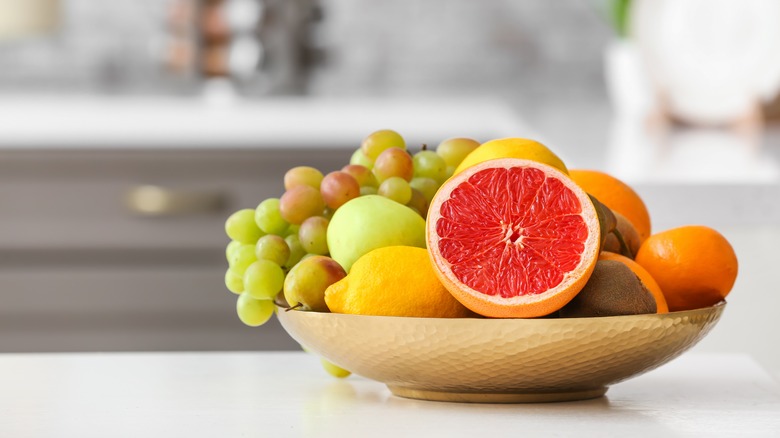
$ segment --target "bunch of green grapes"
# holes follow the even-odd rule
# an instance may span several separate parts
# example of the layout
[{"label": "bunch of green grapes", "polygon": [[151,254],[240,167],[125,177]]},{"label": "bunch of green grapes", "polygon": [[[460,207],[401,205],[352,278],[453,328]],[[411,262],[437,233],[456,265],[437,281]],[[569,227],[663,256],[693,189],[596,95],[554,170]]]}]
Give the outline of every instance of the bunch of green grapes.
[{"label": "bunch of green grapes", "polygon": [[240,320],[248,326],[259,326],[268,321],[274,312],[274,299],[282,291],[289,305],[302,307],[307,310],[328,311],[322,298],[326,287],[347,274],[328,255],[327,230],[331,216],[343,205],[358,196],[377,194],[408,206],[425,218],[431,200],[441,184],[452,175],[455,168],[479,143],[470,139],[458,138],[445,140],[433,151],[424,147],[413,155],[408,152],[404,138],[393,130],[379,130],[367,136],[343,168],[326,174],[313,167],[301,166],[290,169],[284,175],[285,192],[278,198],[265,199],[254,209],[243,209],[232,214],[226,221],[225,230],[231,241],[227,246],[226,253],[229,266],[224,278],[227,288],[238,296],[237,313]]},{"label": "bunch of green grapes", "polygon": [[438,189],[453,173],[455,169],[465,157],[479,145],[476,140],[465,138],[453,138],[442,141],[434,152],[423,145],[420,151],[411,156],[407,150],[404,140],[397,132],[390,130],[381,130],[373,133],[364,139],[361,145],[351,156],[350,166],[360,166],[361,171],[372,174],[373,178],[368,178],[368,183],[361,187],[361,193],[376,193],[412,208],[424,217],[427,217],[427,210],[434,195]]},{"label": "bunch of green grapes", "polygon": [[[324,298],[325,288],[347,275],[342,267],[328,256],[327,230],[331,216],[344,204],[357,197],[374,194],[386,197],[411,208],[425,218],[432,198],[442,183],[451,176],[455,168],[479,143],[471,139],[457,138],[445,140],[433,152],[424,147],[412,156],[407,150],[405,139],[393,130],[379,130],[367,136],[343,168],[325,175],[315,167],[301,166],[290,169],[284,175],[285,192],[278,198],[265,199],[254,209],[242,209],[232,214],[225,223],[225,231],[231,240],[225,251],[229,266],[225,275],[227,289],[238,295],[236,307],[239,319],[248,326],[259,326],[270,320],[275,308],[274,299],[282,292],[288,305],[314,311],[328,311]],[[345,377],[350,373],[323,359],[324,370],[337,377]]]}]

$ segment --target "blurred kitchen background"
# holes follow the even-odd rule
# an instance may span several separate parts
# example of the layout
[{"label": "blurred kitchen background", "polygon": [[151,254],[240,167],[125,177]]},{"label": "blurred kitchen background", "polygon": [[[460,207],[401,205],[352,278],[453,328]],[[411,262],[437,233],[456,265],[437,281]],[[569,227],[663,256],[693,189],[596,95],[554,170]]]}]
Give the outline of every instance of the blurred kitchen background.
[{"label": "blurred kitchen background", "polygon": [[780,223],[780,2],[719,0],[518,0],[398,0],[0,0],[0,351],[248,350],[298,348],[274,321],[255,330],[242,325],[235,315],[235,297],[224,288],[224,220],[230,212],[282,193],[283,172],[296,165],[312,165],[326,172],[341,167],[366,134],[383,127],[399,130],[413,148],[461,135],[482,141],[503,136],[528,136],[547,142],[571,167],[604,169],[634,186],[649,206],[655,231],[685,224],[702,223],[719,229],[735,245],[741,272],[722,321],[697,349],[749,353],[780,376],[777,270]]}]

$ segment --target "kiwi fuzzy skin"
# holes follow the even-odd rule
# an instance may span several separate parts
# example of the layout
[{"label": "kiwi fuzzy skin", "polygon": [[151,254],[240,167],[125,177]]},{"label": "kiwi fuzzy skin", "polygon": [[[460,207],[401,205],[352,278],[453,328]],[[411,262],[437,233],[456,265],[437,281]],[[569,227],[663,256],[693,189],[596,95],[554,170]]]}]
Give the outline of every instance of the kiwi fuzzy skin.
[{"label": "kiwi fuzzy skin", "polygon": [[582,290],[565,306],[559,312],[560,317],[597,317],[627,315],[648,314],[656,313],[657,309],[655,300],[633,271],[624,264],[616,261],[608,260],[598,261],[590,278]]}]

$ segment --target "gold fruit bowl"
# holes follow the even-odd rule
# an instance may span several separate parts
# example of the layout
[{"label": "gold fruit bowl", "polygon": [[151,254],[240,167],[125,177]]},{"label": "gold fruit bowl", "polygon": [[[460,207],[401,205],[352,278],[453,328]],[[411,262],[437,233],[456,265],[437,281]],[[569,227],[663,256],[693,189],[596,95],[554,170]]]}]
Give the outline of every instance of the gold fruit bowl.
[{"label": "gold fruit bowl", "polygon": [[604,395],[608,386],[651,370],[675,358],[703,338],[718,321],[725,307],[725,301],[711,307],[688,311],[659,314],[591,318],[525,319],[448,319],[391,317],[320,313],[279,309],[277,315],[283,327],[296,341],[332,362],[359,375],[384,383],[396,396],[429,400],[464,402],[508,403],[564,401],[594,398]]}]

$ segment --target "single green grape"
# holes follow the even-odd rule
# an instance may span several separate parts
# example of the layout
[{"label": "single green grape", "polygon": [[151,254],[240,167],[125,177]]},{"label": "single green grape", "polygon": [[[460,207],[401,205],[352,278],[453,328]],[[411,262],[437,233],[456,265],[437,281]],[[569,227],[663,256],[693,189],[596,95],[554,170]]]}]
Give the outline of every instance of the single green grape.
[{"label": "single green grape", "polygon": [[376,187],[369,186],[365,186],[360,188],[360,196],[364,196],[373,194],[377,194],[378,190]]},{"label": "single green grape", "polygon": [[378,190],[378,194],[401,204],[406,205],[411,200],[412,194],[411,188],[409,182],[402,178],[394,176],[387,179],[381,183]]},{"label": "single green grape", "polygon": [[299,239],[301,244],[306,252],[311,254],[324,255],[328,254],[327,235],[327,228],[330,220],[320,216],[314,216],[305,220],[301,225],[299,233]]},{"label": "single green grape", "polygon": [[341,171],[345,172],[351,175],[358,183],[360,187],[369,186],[376,187],[378,186],[378,182],[375,176],[372,171],[368,168],[364,166],[356,164],[350,164],[343,167]]},{"label": "single green grape", "polygon": [[321,357],[321,362],[322,366],[327,373],[337,378],[345,378],[351,375],[351,372],[338,366],[327,360]]},{"label": "single green grape", "polygon": [[403,149],[393,147],[383,151],[376,160],[373,172],[377,179],[381,183],[386,179],[394,176],[402,178],[409,182],[414,176],[414,167],[412,157]]},{"label": "single green grape", "polygon": [[283,219],[290,224],[301,224],[306,218],[321,214],[325,207],[326,201],[324,196],[327,177],[321,182],[322,190],[305,185],[299,185],[285,192],[280,199],[279,207],[280,213]]},{"label": "single green grape", "polygon": [[258,240],[255,249],[255,253],[258,260],[269,260],[281,266],[286,263],[290,255],[290,249],[283,237],[275,235],[265,235]]},{"label": "single green grape", "polygon": [[360,165],[365,167],[369,169],[373,169],[374,161],[364,155],[361,149],[357,149],[352,155],[349,161],[351,165]]},{"label": "single green grape", "polygon": [[423,218],[426,218],[429,205],[427,201],[420,191],[412,188],[411,191],[412,193],[410,201],[406,205],[412,208],[418,212]]},{"label": "single green grape", "polygon": [[282,290],[284,283],[285,275],[280,265],[268,260],[257,260],[248,267],[243,275],[245,293],[247,293],[256,299],[264,300],[271,300]]},{"label": "single green grape", "polygon": [[379,155],[388,148],[394,148],[406,149],[406,143],[402,136],[396,131],[387,129],[376,131],[368,135],[361,143],[361,151],[366,157],[372,160],[376,160]]},{"label": "single green grape", "polygon": [[288,304],[293,307],[299,306],[304,310],[310,310],[318,312],[329,312],[328,306],[325,301],[325,292],[328,287],[342,279],[347,275],[342,266],[334,260],[325,256],[307,254],[302,260],[289,271],[284,283],[284,297]]},{"label": "single green grape", "polygon": [[297,235],[300,227],[300,225],[292,224],[290,224],[287,229],[285,233],[284,237],[291,235]]},{"label": "single green grape", "polygon": [[256,224],[262,231],[268,234],[273,234],[283,236],[289,225],[283,218],[280,211],[280,200],[277,198],[270,198],[261,202],[256,209],[254,217]]},{"label": "single green grape", "polygon": [[225,275],[225,283],[228,290],[236,294],[239,294],[244,291],[244,284],[242,276],[238,275],[232,269],[228,268]]},{"label": "single green grape", "polygon": [[447,166],[445,174],[445,181],[454,175],[456,168],[455,166]]},{"label": "single green grape", "polygon": [[288,270],[295,266],[306,254],[306,252],[301,243],[297,234],[285,237],[285,241],[290,249],[290,255],[287,261],[283,266]]},{"label": "single green grape", "polygon": [[481,144],[477,141],[469,138],[451,138],[443,141],[436,147],[436,153],[443,158],[447,166],[455,168],[463,161],[467,155],[477,148]]},{"label": "single green grape", "polygon": [[255,252],[255,245],[243,244],[231,253],[231,258],[228,262],[231,269],[239,276],[243,276],[248,266],[255,262],[257,259]]},{"label": "single green grape", "polygon": [[325,204],[334,211],[347,202],[359,196],[360,192],[360,186],[356,179],[348,173],[343,171],[334,171],[326,175],[323,180],[321,186],[321,194]]},{"label": "single green grape", "polygon": [[236,307],[238,317],[246,326],[256,327],[262,325],[268,321],[274,313],[275,306],[272,300],[258,300],[253,298],[246,291],[238,295]]},{"label": "single green grape", "polygon": [[229,262],[231,258],[231,254],[242,245],[242,243],[238,241],[232,240],[226,247],[226,258]]},{"label": "single green grape", "polygon": [[440,186],[439,182],[431,178],[425,178],[419,177],[417,178],[413,178],[410,184],[411,187],[421,192],[425,198],[429,205]]},{"label": "single green grape", "polygon": [[414,177],[425,177],[433,179],[442,183],[446,178],[446,173],[447,165],[444,159],[435,152],[430,150],[423,150],[413,155]]},{"label": "single green grape", "polygon": [[225,223],[225,230],[227,235],[233,240],[248,244],[254,244],[264,233],[260,230],[255,222],[255,212],[251,209],[242,209],[229,216]]},{"label": "single green grape", "polygon": [[298,166],[287,171],[284,176],[284,184],[285,190],[289,190],[299,185],[306,185],[318,189],[323,178],[323,174],[318,169],[307,166]]}]

